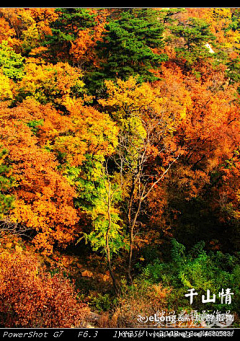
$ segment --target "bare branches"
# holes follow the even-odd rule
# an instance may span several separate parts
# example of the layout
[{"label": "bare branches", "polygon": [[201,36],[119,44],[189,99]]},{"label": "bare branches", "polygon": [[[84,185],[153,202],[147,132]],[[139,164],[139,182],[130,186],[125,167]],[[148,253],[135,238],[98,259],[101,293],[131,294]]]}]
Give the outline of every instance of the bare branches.
[{"label": "bare branches", "polygon": [[[166,128],[161,120],[153,119],[149,124],[145,124],[142,122],[146,134],[140,135],[130,130],[120,136],[117,151],[115,155],[115,162],[121,174],[121,186],[123,186],[124,174],[127,174],[127,181],[129,181],[129,195],[126,201],[127,209],[126,208],[127,224],[129,229],[130,241],[130,246],[128,264],[128,278],[130,283],[132,283],[132,277],[131,273],[134,241],[134,233],[141,210],[142,204],[152,191],[157,184],[163,179],[173,165],[178,159],[180,155],[175,156],[176,151],[171,150],[165,142],[164,140]],[[161,158],[162,153],[166,154],[165,167],[158,170],[150,166],[152,158],[150,150],[154,148],[156,154],[154,158],[155,160],[157,155]]]},{"label": "bare branches", "polygon": [[168,166],[164,172],[162,174],[151,186],[147,192],[142,198],[143,201],[149,194],[152,190],[163,178],[169,170],[173,164],[174,163],[176,162],[180,155],[180,153]]},{"label": "bare branches", "polygon": [[11,233],[11,234],[20,236],[24,236],[28,237],[27,232],[31,230],[32,229],[12,221],[11,220],[8,216],[6,216],[0,220],[0,233],[3,232]]}]

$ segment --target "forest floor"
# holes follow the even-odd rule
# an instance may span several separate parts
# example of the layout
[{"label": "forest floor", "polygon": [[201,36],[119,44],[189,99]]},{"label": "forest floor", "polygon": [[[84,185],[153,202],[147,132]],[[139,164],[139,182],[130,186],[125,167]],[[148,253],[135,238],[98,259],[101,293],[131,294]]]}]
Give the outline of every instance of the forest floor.
[{"label": "forest floor", "polygon": [[[69,248],[64,251],[57,251],[51,256],[45,258],[45,262],[54,271],[58,271],[61,269],[75,284],[76,289],[79,293],[81,301],[88,304],[91,310],[91,313],[87,322],[87,326],[90,327],[96,326],[97,321],[101,318],[101,314],[104,314],[112,308],[114,298],[116,298],[113,288],[111,277],[109,273],[106,260],[104,256],[100,254],[92,253],[88,246],[83,245],[83,247]],[[117,276],[120,281],[121,275],[123,271],[123,267],[120,263],[117,272]]]}]

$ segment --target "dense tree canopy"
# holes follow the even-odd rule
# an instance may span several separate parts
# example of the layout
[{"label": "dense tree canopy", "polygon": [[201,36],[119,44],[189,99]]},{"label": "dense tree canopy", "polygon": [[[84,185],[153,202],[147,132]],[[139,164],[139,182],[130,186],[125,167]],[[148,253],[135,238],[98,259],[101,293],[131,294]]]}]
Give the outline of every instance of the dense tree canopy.
[{"label": "dense tree canopy", "polygon": [[[178,287],[180,278],[185,289],[193,287],[192,283],[199,283],[187,266],[179,260],[181,254],[200,241],[209,252],[217,251],[231,254],[226,257],[234,270],[230,281],[233,285],[239,270],[236,259],[231,257],[239,257],[240,229],[240,97],[240,10],[236,8],[7,8],[0,8],[0,285],[0,324],[8,326],[46,326],[69,327],[81,324],[88,310],[63,272],[54,271],[49,264],[62,253],[66,252],[95,258],[106,267],[116,293],[120,295],[120,280],[132,300],[134,282],[144,293],[143,277],[152,293],[156,290],[163,306],[169,289],[156,289],[156,277],[162,283]],[[206,254],[201,247],[191,262],[207,280],[207,273],[202,258],[216,264],[223,254]],[[171,272],[170,265],[164,265],[172,246],[176,272]],[[106,297],[100,299],[92,295],[92,301],[107,305]],[[209,283],[219,288],[211,271]],[[60,309],[60,300],[65,302],[65,310]],[[29,304],[21,310],[30,295]],[[144,309],[147,300],[143,293]],[[37,313],[37,308],[41,312],[42,320]]]}]

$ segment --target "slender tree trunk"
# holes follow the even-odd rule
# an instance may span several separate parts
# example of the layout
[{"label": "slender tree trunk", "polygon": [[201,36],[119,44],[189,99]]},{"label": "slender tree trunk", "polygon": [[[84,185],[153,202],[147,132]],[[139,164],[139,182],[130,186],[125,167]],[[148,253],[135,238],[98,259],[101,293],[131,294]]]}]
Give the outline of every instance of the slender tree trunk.
[{"label": "slender tree trunk", "polygon": [[[131,273],[132,267],[133,247],[134,243],[134,229],[136,225],[137,219],[139,215],[142,203],[148,196],[150,194],[154,187],[156,185],[162,180],[165,175],[169,170],[174,162],[179,158],[179,154],[169,165],[168,167],[158,179],[152,184],[148,190],[147,190],[145,186],[141,189],[141,170],[136,177],[133,182],[131,193],[130,200],[128,215],[130,234],[130,246],[128,264],[128,278],[129,284],[132,284],[132,277]],[[134,191],[136,187],[137,181],[138,183],[138,195],[139,197],[138,206],[133,219],[134,220],[130,219],[132,215],[133,205]]]},{"label": "slender tree trunk", "polygon": [[137,209],[134,215],[134,218],[129,221],[130,235],[130,246],[128,264],[128,280],[131,285],[133,281],[131,273],[132,269],[133,245],[134,247],[134,231],[137,220],[140,212],[143,196],[145,190],[144,188],[142,192],[141,189],[141,171],[139,171],[136,177],[133,182],[133,185],[131,195],[131,200],[129,210],[130,208],[131,212],[129,212],[129,216],[132,217],[133,201],[134,195],[134,191],[138,182],[138,194],[139,198],[138,205]]},{"label": "slender tree trunk", "polygon": [[108,266],[111,278],[112,278],[113,285],[114,289],[117,294],[119,293],[119,288],[115,277],[112,269],[111,254],[111,252],[109,242],[109,233],[111,229],[112,222],[111,217],[111,211],[110,213],[111,205],[111,184],[109,180],[108,185],[109,185],[108,188],[108,226],[106,234],[106,249]]},{"label": "slender tree trunk", "polygon": [[130,284],[134,283],[133,282],[131,273],[132,269],[132,258],[133,254],[134,236],[134,230],[137,220],[138,217],[140,212],[142,201],[141,197],[139,200],[138,207],[133,220],[130,227],[130,248],[129,252],[128,269],[128,279]]},{"label": "slender tree trunk", "polygon": [[128,270],[127,268],[128,280],[129,284],[132,284],[131,268],[132,260],[133,244],[134,234],[133,236],[134,230],[133,232],[134,228],[132,224],[132,214],[133,204],[134,192],[136,183],[136,179],[134,179],[132,183],[130,195],[129,205],[128,208],[128,225],[130,237],[130,245],[128,263]]}]

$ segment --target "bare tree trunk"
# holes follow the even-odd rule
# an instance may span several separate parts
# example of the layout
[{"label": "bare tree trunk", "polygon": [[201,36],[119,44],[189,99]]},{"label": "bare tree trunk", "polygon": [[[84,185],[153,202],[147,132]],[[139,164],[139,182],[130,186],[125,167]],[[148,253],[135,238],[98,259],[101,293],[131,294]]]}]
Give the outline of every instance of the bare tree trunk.
[{"label": "bare tree trunk", "polygon": [[132,183],[130,195],[130,197],[128,209],[128,224],[130,236],[130,245],[128,263],[128,268],[127,272],[128,274],[128,278],[129,284],[132,284],[131,268],[132,260],[133,247],[134,235],[134,227],[132,221],[132,214],[133,206],[134,192],[136,184],[136,179],[134,179]]},{"label": "bare tree trunk", "polygon": [[142,202],[141,197],[139,200],[138,207],[131,225],[130,228],[130,248],[129,252],[128,269],[128,279],[130,284],[134,283],[133,282],[131,273],[132,267],[132,258],[133,254],[134,236],[134,230],[137,220],[138,217],[140,212]]},{"label": "bare tree trunk", "polygon": [[113,286],[116,294],[120,293],[119,292],[119,288],[115,277],[112,269],[111,254],[111,252],[109,242],[109,233],[111,229],[112,222],[111,217],[111,184],[109,180],[108,183],[108,226],[106,234],[106,249],[108,266],[111,278],[112,278]]}]

